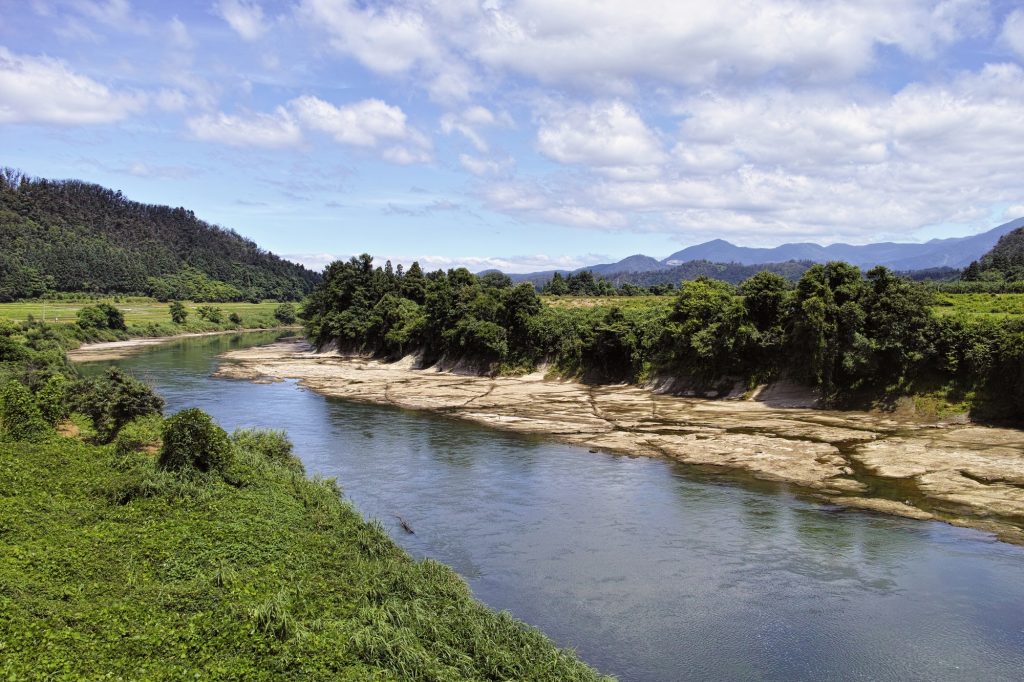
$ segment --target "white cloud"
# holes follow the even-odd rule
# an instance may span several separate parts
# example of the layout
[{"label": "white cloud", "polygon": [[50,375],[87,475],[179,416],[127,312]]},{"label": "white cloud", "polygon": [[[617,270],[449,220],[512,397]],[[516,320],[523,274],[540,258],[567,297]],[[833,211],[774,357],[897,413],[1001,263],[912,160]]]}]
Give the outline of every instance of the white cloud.
[{"label": "white cloud", "polygon": [[1017,9],[1009,14],[1006,18],[1002,29],[1001,38],[1003,43],[1016,53],[1017,57],[1024,58],[1024,9]]},{"label": "white cloud", "polygon": [[347,144],[370,147],[374,146],[382,139],[404,139],[409,133],[404,112],[398,107],[390,106],[378,99],[370,99],[344,106],[335,106],[314,96],[305,96],[294,100],[290,103],[299,118],[307,127],[331,134],[337,141]]},{"label": "white cloud", "polygon": [[459,159],[460,165],[466,170],[476,176],[481,177],[506,174],[514,167],[515,163],[513,157],[506,157],[502,159],[492,159],[475,157],[467,154],[460,154]]},{"label": "white cloud", "polygon": [[889,0],[885,1],[739,0],[729,3],[708,3],[703,0],[620,0],[596,4],[587,0],[566,0],[556,3],[525,0],[507,3],[482,14],[476,32],[466,33],[470,49],[483,63],[529,76],[545,83],[580,83],[599,89],[610,79],[617,88],[619,79],[651,78],[668,83],[702,83],[721,76],[743,79],[772,74],[813,81],[849,78],[872,67],[875,45],[893,45],[913,55],[929,55],[935,48],[978,33],[986,23],[989,3],[952,0]]},{"label": "white cloud", "polygon": [[225,20],[234,31],[246,41],[254,41],[259,39],[267,32],[268,28],[265,22],[263,9],[258,3],[251,0],[218,0],[214,6],[214,11]]},{"label": "white cloud", "polygon": [[304,96],[291,101],[290,106],[305,127],[329,134],[340,143],[362,147],[376,147],[382,144],[394,143],[382,150],[382,157],[391,162],[403,165],[430,161],[432,155],[430,139],[408,124],[406,115],[399,107],[389,105],[379,99],[369,99],[347,105],[337,106],[313,96]]},{"label": "white cloud", "polygon": [[15,54],[0,46],[0,123],[40,123],[64,125],[99,124],[117,122],[142,111],[146,107],[147,98],[143,93],[117,92],[98,82],[75,72],[63,61],[46,57],[33,57]]},{"label": "white cloud", "polygon": [[664,162],[666,155],[658,139],[633,108],[619,100],[600,102],[587,107],[576,107],[548,114],[543,118],[537,137],[539,150],[546,156],[562,163],[584,165],[619,173],[629,173],[631,169],[648,167]]},{"label": "white cloud", "polygon": [[457,132],[464,136],[478,152],[484,153],[488,152],[488,144],[478,129],[493,126],[497,123],[497,119],[489,109],[478,105],[467,108],[458,114],[449,112],[442,116],[440,121],[442,131],[446,134]]},{"label": "white cloud", "polygon": [[408,71],[419,62],[430,62],[439,58],[441,51],[425,18],[416,10],[397,4],[379,8],[371,7],[360,8],[346,0],[305,0],[300,8],[310,22],[328,31],[331,45],[337,50],[351,55],[365,66],[375,72],[393,75]]},{"label": "white cloud", "polygon": [[254,147],[275,149],[299,146],[303,140],[302,131],[290,113],[283,107],[278,107],[273,114],[257,113],[249,113],[241,115],[230,115],[223,113],[209,114],[189,119],[187,125],[193,137],[199,140],[224,144],[237,147]]}]

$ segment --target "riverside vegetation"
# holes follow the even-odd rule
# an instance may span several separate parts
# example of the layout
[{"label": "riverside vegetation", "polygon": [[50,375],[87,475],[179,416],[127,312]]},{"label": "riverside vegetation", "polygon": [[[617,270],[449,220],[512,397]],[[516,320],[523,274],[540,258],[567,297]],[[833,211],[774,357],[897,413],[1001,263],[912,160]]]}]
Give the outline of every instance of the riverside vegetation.
[{"label": "riverside vegetation", "polygon": [[829,406],[890,405],[904,395],[924,396],[941,411],[968,409],[977,417],[1018,421],[1024,417],[1024,321],[1021,317],[935,314],[939,301],[933,289],[878,267],[864,274],[856,267],[838,262],[811,266],[794,285],[778,274],[763,271],[735,286],[705,277],[682,283],[668,306],[660,296],[651,304],[574,306],[545,304],[530,284],[515,285],[500,272],[477,276],[464,269],[424,273],[416,263],[408,270],[374,267],[372,257],[365,255],[328,266],[323,283],[309,296],[303,312],[308,337],[314,344],[396,358],[416,352],[427,365],[440,361],[469,363],[485,373],[520,373],[545,364],[562,375],[594,382],[638,382],[669,377],[679,386],[723,388],[742,381],[751,387],[783,377],[813,387]]},{"label": "riverside vegetation", "polygon": [[143,383],[114,369],[100,378],[84,379],[64,355],[68,345],[94,332],[92,321],[116,332],[124,323],[114,306],[96,306],[80,317],[78,328],[0,321],[0,535],[5,548],[0,564],[0,675],[6,678],[175,678],[450,680],[593,680],[599,677],[570,653],[557,649],[542,634],[475,601],[464,582],[450,569],[430,560],[414,561],[392,542],[379,524],[365,522],[341,496],[335,480],[308,479],[283,432],[240,430],[229,436],[199,410],[186,410],[164,420],[162,399]]}]

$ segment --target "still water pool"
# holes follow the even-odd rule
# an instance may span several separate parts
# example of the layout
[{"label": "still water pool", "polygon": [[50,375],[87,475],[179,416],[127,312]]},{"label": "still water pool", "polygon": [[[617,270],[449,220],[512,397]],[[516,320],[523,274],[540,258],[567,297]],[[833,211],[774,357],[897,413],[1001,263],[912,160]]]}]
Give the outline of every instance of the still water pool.
[{"label": "still water pool", "polygon": [[[335,477],[363,515],[380,520],[407,552],[447,563],[464,576],[478,598],[537,627],[602,671],[626,680],[1024,680],[1024,548],[1000,543],[977,531],[860,512],[841,511],[803,500],[792,489],[694,470],[672,462],[595,453],[539,438],[511,434],[425,414],[327,399],[289,382],[266,385],[209,378],[220,352],[274,340],[274,333],[184,339],[122,360],[84,365],[90,373],[114,363],[151,382],[168,399],[168,412],[195,405],[209,412],[226,428],[260,426],[287,430],[309,473]],[[399,513],[416,531],[406,535],[396,523]]]}]

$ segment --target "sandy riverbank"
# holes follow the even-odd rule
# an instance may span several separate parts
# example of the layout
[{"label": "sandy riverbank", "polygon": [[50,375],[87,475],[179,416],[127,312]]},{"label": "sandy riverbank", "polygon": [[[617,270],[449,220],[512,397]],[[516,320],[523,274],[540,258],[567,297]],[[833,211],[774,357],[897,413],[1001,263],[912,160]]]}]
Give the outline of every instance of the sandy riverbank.
[{"label": "sandy riverbank", "polygon": [[412,409],[428,410],[509,430],[543,434],[586,447],[644,456],[666,456],[688,464],[709,465],[748,472],[755,477],[792,483],[837,504],[924,519],[930,518],[987,529],[1010,541],[1024,543],[1024,431],[968,425],[921,424],[878,414],[781,407],[756,400],[706,400],[664,395],[631,385],[589,386],[569,381],[549,380],[539,373],[518,377],[490,378],[415,368],[411,357],[394,364],[317,352],[301,341],[292,341],[229,352],[217,373],[220,377],[261,381],[298,378],[304,386],[326,395]]},{"label": "sandy riverbank", "polygon": [[187,338],[265,331],[284,331],[288,329],[299,329],[292,327],[287,328],[265,328],[221,330],[206,332],[185,333],[171,336],[155,337],[140,337],[122,341],[89,343],[67,352],[68,358],[75,362],[83,362],[113,360],[127,357],[148,347]]}]

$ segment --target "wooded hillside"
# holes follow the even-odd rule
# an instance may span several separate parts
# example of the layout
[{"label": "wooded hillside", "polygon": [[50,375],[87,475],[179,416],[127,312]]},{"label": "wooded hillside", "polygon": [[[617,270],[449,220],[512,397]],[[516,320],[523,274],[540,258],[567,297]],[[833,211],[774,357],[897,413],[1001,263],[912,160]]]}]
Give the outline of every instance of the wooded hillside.
[{"label": "wooded hillside", "polygon": [[76,180],[53,180],[30,178],[10,168],[0,172],[0,301],[41,295],[50,291],[148,294],[163,299],[221,300],[300,299],[321,279],[319,274],[259,248],[252,240],[198,219],[191,210],[132,202],[119,191]]}]

